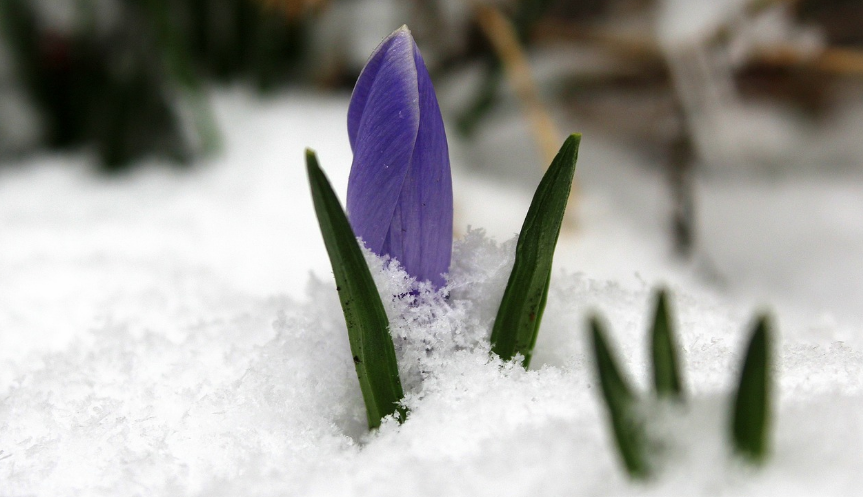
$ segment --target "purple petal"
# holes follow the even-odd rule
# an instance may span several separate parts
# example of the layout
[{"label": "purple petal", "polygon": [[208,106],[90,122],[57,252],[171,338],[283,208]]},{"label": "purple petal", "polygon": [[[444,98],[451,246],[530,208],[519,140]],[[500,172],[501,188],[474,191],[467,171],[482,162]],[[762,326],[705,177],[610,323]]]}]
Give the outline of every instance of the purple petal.
[{"label": "purple petal", "polygon": [[445,282],[442,274],[448,272],[452,247],[453,206],[451,176],[447,142],[442,118],[430,77],[418,48],[414,45],[419,98],[420,120],[415,146],[412,156],[410,170],[406,176],[383,250],[399,260],[407,272],[421,281],[429,280],[436,286],[442,286]]},{"label": "purple petal", "polygon": [[[398,39],[401,34],[407,28],[401,28],[382,41],[369,58],[360,75],[355,85],[351,98],[348,111],[348,127],[349,139],[352,150],[355,149],[356,138],[362,116],[370,93],[375,80],[389,49]],[[399,43],[405,43],[402,39]]]},{"label": "purple petal", "polygon": [[389,255],[398,260],[409,274],[421,281],[429,280],[437,287],[446,283],[442,275],[448,271],[451,257],[453,205],[450,167],[444,126],[430,77],[417,47],[407,28],[403,27],[386,38],[372,55],[360,76],[352,96],[348,114],[348,130],[354,157],[348,187],[347,206],[352,228],[371,250],[380,255]]},{"label": "purple petal", "polygon": [[349,111],[349,133],[353,136],[352,143],[354,157],[348,184],[347,207],[351,223],[356,235],[362,238],[371,250],[380,254],[411,162],[419,124],[417,73],[414,58],[414,43],[406,28],[396,31],[384,41],[372,57],[374,64],[366,78],[362,76],[354,93]]}]

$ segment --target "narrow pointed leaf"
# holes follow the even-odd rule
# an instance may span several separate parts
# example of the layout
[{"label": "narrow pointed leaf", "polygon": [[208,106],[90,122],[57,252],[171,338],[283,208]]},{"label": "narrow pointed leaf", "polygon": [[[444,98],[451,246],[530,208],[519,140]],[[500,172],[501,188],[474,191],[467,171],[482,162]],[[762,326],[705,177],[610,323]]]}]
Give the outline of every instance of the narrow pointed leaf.
[{"label": "narrow pointed leaf", "polygon": [[528,367],[531,359],[547,297],[554,253],[573,181],[581,135],[573,134],[566,140],[541,181],[535,193],[517,242],[515,262],[498,311],[491,336],[492,351],[506,361],[518,354],[524,355],[523,366]]},{"label": "narrow pointed leaf", "polygon": [[621,458],[630,476],[634,478],[644,478],[650,475],[650,467],[647,459],[646,440],[635,409],[637,400],[631,388],[622,374],[617,363],[608,346],[602,324],[596,316],[590,319],[594,357],[603,398],[608,409],[610,423]]},{"label": "narrow pointed leaf", "polygon": [[761,462],[766,458],[768,451],[771,401],[770,396],[771,383],[770,368],[771,327],[769,317],[763,314],[758,318],[748,346],[733,407],[732,438],[735,451],[753,462]]},{"label": "narrow pointed leaf", "polygon": [[313,151],[307,149],[306,156],[307,168],[315,210],[332,267],[347,327],[352,355],[366,407],[370,429],[378,427],[382,418],[397,412],[399,421],[405,420],[406,412],[399,404],[403,396],[392,338],[389,333],[389,323],[377,290],[358,243],[332,187],[320,167]]},{"label": "narrow pointed leaf", "polygon": [[680,399],[684,396],[677,356],[677,346],[674,336],[668,303],[667,292],[660,289],[656,301],[656,307],[651,335],[651,351],[653,366],[653,378],[655,391],[658,397]]}]

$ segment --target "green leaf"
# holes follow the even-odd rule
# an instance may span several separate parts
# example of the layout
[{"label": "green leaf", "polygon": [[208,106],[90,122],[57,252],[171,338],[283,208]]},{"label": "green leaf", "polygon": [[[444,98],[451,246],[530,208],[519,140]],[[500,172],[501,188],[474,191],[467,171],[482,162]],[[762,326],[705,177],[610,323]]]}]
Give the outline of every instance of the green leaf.
[{"label": "green leaf", "polygon": [[603,397],[608,409],[611,426],[621,458],[630,476],[634,478],[646,478],[651,474],[647,458],[646,438],[636,410],[637,399],[620,370],[607,344],[602,322],[594,315],[590,320],[594,358]]},{"label": "green leaf", "polygon": [[346,216],[330,184],[320,167],[313,151],[306,150],[307,168],[315,210],[332,267],[347,327],[351,350],[367,411],[369,428],[379,427],[382,418],[397,412],[399,421],[404,421],[407,411],[399,405],[403,395],[392,338],[389,333],[389,322],[370,272],[359,245]]},{"label": "green leaf", "polygon": [[658,397],[664,397],[676,399],[682,399],[683,395],[682,383],[678,365],[677,348],[669,312],[667,292],[663,289],[658,292],[654,321],[651,333],[651,352],[653,364],[653,376],[655,392]]},{"label": "green leaf", "polygon": [[763,462],[768,452],[768,434],[770,426],[770,390],[771,386],[770,371],[771,325],[768,315],[761,315],[757,321],[748,346],[733,407],[732,434],[733,445],[736,452],[753,462]]},{"label": "green leaf", "polygon": [[506,361],[518,354],[524,355],[524,368],[529,367],[547,297],[554,253],[573,181],[581,135],[573,134],[566,140],[541,181],[535,193],[518,239],[514,265],[497,314],[491,337],[492,351]]}]

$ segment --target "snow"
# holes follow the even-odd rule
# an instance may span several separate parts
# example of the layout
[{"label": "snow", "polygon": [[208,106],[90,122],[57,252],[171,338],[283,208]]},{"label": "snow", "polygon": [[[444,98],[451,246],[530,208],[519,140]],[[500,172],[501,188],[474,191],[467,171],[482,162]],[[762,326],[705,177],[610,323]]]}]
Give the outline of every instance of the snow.
[{"label": "snow", "polygon": [[[397,266],[368,257],[391,320],[410,417],[402,426],[389,419],[377,433],[369,433],[336,293],[312,209],[302,160],[304,147],[314,148],[339,195],[345,191],[350,155],[344,122],[348,98],[293,92],[261,101],[235,89],[215,93],[215,109],[226,138],[224,153],[186,172],[152,164],[128,176],[106,179],[90,173],[86,156],[42,156],[0,171],[0,495],[431,495],[856,495],[862,483],[860,446],[863,441],[863,318],[861,184],[858,173],[739,181],[702,178],[698,186],[703,252],[695,265],[672,261],[665,237],[666,196],[661,178],[637,156],[586,130],[578,166],[578,205],[563,231],[543,324],[530,372],[490,357],[487,340],[533,185],[516,171],[475,168],[470,150],[452,139],[457,231],[448,299],[428,291],[401,298],[410,282]],[[588,355],[584,322],[588,311],[601,312],[625,369],[642,391],[646,391],[646,328],[653,287],[663,282],[671,286],[690,408],[668,416],[656,429],[668,442],[665,468],[653,482],[628,482],[616,457]],[[729,400],[753,312],[769,304],[778,322],[776,415],[772,458],[759,470],[731,459],[725,437]],[[499,157],[525,157],[525,141],[492,142]]]}]

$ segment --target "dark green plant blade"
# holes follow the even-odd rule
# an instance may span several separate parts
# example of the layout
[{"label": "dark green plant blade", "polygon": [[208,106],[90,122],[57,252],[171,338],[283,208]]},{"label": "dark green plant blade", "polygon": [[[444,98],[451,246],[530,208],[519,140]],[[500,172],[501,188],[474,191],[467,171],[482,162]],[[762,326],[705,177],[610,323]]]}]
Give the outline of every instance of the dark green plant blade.
[{"label": "dark green plant blade", "polygon": [[306,150],[307,168],[315,210],[332,267],[347,327],[352,355],[366,407],[370,429],[378,427],[383,417],[398,412],[398,421],[404,421],[407,411],[399,405],[403,395],[392,338],[389,333],[389,323],[377,290],[360,248],[343,210],[329,182],[319,166],[314,151]]},{"label": "dark green plant blade", "polygon": [[491,337],[492,351],[506,361],[521,353],[524,357],[524,368],[529,366],[546,301],[552,266],[553,256],[571,189],[577,158],[581,135],[573,134],[566,140],[541,181],[535,193],[517,242],[515,262],[496,317]]},{"label": "dark green plant blade", "polygon": [[766,458],[768,451],[771,401],[770,394],[771,385],[770,370],[771,325],[768,315],[761,315],[757,321],[748,346],[733,407],[732,438],[735,451],[753,462],[761,462]]},{"label": "dark green plant blade", "polygon": [[650,475],[650,468],[647,460],[646,439],[635,410],[637,400],[631,388],[622,374],[608,346],[602,324],[597,317],[593,315],[590,319],[594,357],[603,398],[608,409],[611,426],[621,458],[630,476],[634,478],[644,478]]},{"label": "dark green plant blade", "polygon": [[668,302],[667,292],[660,288],[656,300],[656,307],[651,335],[651,353],[653,365],[653,378],[655,391],[658,397],[664,397],[678,399],[683,398],[683,390],[677,355],[677,346],[674,336]]}]

